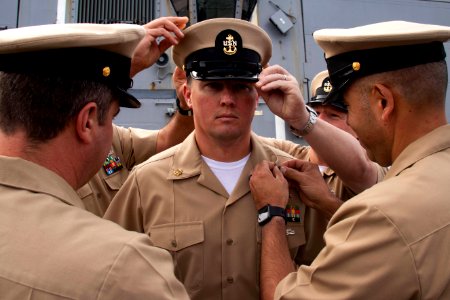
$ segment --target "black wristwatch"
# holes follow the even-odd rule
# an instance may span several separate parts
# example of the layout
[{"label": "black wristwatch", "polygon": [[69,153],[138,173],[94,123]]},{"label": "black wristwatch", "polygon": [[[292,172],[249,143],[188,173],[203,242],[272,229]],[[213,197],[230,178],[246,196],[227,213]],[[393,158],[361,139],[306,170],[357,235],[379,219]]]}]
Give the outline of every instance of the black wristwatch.
[{"label": "black wristwatch", "polygon": [[262,226],[269,222],[274,216],[281,216],[285,220],[285,224],[287,222],[286,219],[286,213],[284,208],[275,206],[267,205],[258,210],[258,222],[260,226]]},{"label": "black wristwatch", "polygon": [[176,101],[177,109],[180,114],[186,116],[191,116],[193,115],[193,111],[190,109],[186,110],[182,108],[181,109],[180,103],[180,101],[177,96]]}]

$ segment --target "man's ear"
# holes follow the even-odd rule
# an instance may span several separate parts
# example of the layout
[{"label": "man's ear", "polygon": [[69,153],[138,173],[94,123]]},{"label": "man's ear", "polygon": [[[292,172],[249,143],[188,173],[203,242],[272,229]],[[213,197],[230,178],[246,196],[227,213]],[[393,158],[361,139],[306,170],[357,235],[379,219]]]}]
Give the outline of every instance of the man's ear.
[{"label": "man's ear", "polygon": [[394,112],[395,104],[395,98],[393,92],[389,88],[382,84],[376,84],[373,86],[372,93],[373,98],[375,101],[375,105],[377,113],[380,116],[381,120],[386,121],[392,118]]},{"label": "man's ear", "polygon": [[97,104],[93,102],[90,102],[81,109],[76,118],[76,126],[75,130],[80,140],[84,143],[90,143],[95,141],[95,136],[92,134],[95,133],[96,127],[98,124],[98,117],[97,119],[98,109]]},{"label": "man's ear", "polygon": [[184,82],[183,87],[183,93],[186,103],[191,110],[192,108],[191,93],[191,89],[186,82],[185,84]]}]

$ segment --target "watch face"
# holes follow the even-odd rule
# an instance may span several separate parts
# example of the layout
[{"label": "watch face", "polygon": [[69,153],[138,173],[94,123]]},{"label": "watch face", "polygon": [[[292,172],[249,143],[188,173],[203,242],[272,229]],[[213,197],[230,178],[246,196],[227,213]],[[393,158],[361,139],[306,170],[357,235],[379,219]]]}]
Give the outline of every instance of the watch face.
[{"label": "watch face", "polygon": [[258,216],[258,223],[264,222],[264,221],[268,219],[269,216],[269,212],[268,211],[266,212],[260,213]]}]

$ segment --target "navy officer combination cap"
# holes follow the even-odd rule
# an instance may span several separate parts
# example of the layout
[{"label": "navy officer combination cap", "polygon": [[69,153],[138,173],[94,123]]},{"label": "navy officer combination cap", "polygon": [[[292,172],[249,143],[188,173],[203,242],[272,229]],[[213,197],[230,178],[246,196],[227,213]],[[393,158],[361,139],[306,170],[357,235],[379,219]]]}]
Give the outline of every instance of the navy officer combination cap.
[{"label": "navy officer combination cap", "polygon": [[346,112],[348,111],[346,107],[343,102],[338,100],[325,103],[326,100],[333,88],[330,81],[329,75],[327,70],[324,70],[316,75],[313,79],[311,83],[311,97],[306,104],[310,106],[323,105],[330,105],[343,111]]},{"label": "navy officer combination cap", "polygon": [[450,27],[401,21],[390,21],[346,29],[324,29],[316,31],[313,35],[316,42],[325,52],[325,57],[333,89],[327,98],[326,102],[342,99],[342,94],[349,85],[356,79],[378,73],[386,72],[444,60],[446,55],[443,43],[450,39]]},{"label": "navy officer combination cap", "polygon": [[198,80],[224,80],[229,79],[256,82],[260,73],[271,57],[272,51],[272,45],[271,40],[267,33],[256,25],[244,20],[231,18],[216,18],[203,21],[190,26],[184,32],[184,37],[179,44],[174,46],[173,51],[173,58],[176,65],[184,70],[188,76]]},{"label": "navy officer combination cap", "polygon": [[145,30],[142,26],[127,24],[51,24],[36,26],[24,27],[0,31],[0,71],[12,73],[21,73],[51,76],[58,76],[75,79],[91,80],[103,83],[110,87],[117,94],[121,106],[135,108],[140,107],[140,102],[126,90],[132,86],[130,75],[131,59],[134,49],[145,34]]}]

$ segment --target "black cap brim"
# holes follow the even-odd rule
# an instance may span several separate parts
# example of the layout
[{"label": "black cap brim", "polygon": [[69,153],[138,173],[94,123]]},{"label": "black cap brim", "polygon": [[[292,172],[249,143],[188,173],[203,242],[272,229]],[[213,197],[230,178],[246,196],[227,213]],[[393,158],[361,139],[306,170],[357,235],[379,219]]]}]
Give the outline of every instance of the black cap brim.
[{"label": "black cap brim", "polygon": [[258,81],[258,76],[262,69],[259,54],[252,50],[248,49],[241,49],[238,55],[232,56],[228,56],[216,50],[216,48],[207,48],[196,51],[187,57],[185,67],[186,74],[197,80],[236,80],[254,82]]},{"label": "black cap brim", "polygon": [[117,87],[117,88],[114,89],[117,91],[119,99],[119,103],[120,107],[133,108],[137,108],[141,107],[141,105],[140,101],[131,94],[126,91],[123,89]]},{"label": "black cap brim", "polygon": [[337,86],[333,85],[333,88],[327,96],[325,100],[323,102],[324,105],[332,104],[333,103],[342,102],[342,99],[344,99],[343,94],[351,82],[351,81],[352,80],[348,79],[342,82],[341,82],[339,86]]}]

